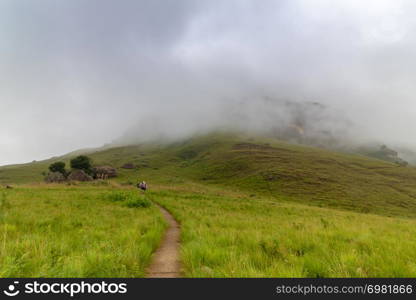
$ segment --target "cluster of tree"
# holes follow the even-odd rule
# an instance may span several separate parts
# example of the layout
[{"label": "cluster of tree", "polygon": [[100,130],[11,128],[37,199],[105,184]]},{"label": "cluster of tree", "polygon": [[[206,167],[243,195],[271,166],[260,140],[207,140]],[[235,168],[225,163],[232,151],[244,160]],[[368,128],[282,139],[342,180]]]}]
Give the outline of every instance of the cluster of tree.
[{"label": "cluster of tree", "polygon": [[80,155],[70,161],[70,165],[71,171],[67,171],[65,167],[66,165],[64,161],[60,161],[53,163],[49,166],[49,173],[45,177],[45,182],[55,182],[76,181],[91,181],[94,179],[106,179],[116,177],[117,173],[116,169],[110,166],[97,166],[93,167],[92,162],[90,158],[84,155]]},{"label": "cluster of tree", "polygon": [[[84,155],[80,155],[70,161],[70,166],[72,170],[81,170],[85,172],[86,174],[93,175],[92,163],[90,158]],[[59,161],[58,162],[52,163],[49,167],[49,171],[53,173],[57,172],[62,174],[65,178],[71,173],[67,171],[65,162]]]}]

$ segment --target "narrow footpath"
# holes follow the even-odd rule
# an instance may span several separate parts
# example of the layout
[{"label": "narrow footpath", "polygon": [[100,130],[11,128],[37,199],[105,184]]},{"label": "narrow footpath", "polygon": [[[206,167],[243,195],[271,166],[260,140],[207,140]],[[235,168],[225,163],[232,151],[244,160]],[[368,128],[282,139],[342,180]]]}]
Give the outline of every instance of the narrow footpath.
[{"label": "narrow footpath", "polygon": [[154,254],[153,253],[152,261],[146,272],[148,278],[176,278],[180,277],[180,273],[181,267],[179,258],[179,254],[180,228],[179,224],[169,212],[164,208],[159,205],[158,206],[168,224],[168,227],[166,231],[161,244]]}]

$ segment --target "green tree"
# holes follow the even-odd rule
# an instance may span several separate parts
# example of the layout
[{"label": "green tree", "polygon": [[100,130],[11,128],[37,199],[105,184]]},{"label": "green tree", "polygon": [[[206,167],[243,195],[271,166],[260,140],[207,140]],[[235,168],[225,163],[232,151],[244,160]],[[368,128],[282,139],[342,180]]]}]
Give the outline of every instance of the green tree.
[{"label": "green tree", "polygon": [[58,172],[65,176],[66,176],[67,173],[65,169],[65,162],[60,161],[58,162],[53,163],[49,166],[49,170],[52,172]]},{"label": "green tree", "polygon": [[72,169],[77,169],[82,170],[89,174],[93,173],[92,172],[92,168],[91,159],[88,157],[84,155],[81,155],[75,158],[70,161],[70,165]]}]

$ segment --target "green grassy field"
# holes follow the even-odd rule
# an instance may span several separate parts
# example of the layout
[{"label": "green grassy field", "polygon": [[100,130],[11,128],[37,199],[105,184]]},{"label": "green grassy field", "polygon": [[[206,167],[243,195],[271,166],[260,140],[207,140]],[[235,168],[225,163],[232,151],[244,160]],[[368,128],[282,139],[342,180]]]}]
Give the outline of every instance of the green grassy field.
[{"label": "green grassy field", "polygon": [[252,198],[248,196],[223,193],[219,191],[199,193],[193,191],[160,189],[151,195],[173,213],[182,224],[182,249],[181,253],[186,276],[191,277],[416,277],[416,264],[413,258],[416,248],[416,221],[412,220],[349,212],[333,209],[319,208],[266,198]]},{"label": "green grassy field", "polygon": [[12,190],[0,191],[0,277],[143,277],[145,268],[164,231],[165,223],[156,207],[138,208],[129,205],[138,193],[134,191],[126,191],[130,199],[117,198],[119,188],[84,186],[32,186],[15,188]]},{"label": "green grassy field", "polygon": [[[391,277],[416,276],[416,265],[412,257],[416,250],[416,169],[348,153],[338,153],[310,147],[289,144],[273,139],[237,134],[215,133],[175,143],[138,145],[99,149],[88,153],[96,165],[110,165],[117,168],[120,176],[109,182],[96,182],[89,184],[47,186],[37,183],[42,181],[42,173],[50,163],[59,160],[67,161],[75,154],[31,164],[0,167],[0,183],[14,185],[12,190],[0,190],[1,203],[0,236],[0,276],[110,276],[141,277],[152,252],[160,241],[165,225],[157,209],[135,198],[134,184],[139,180],[146,180],[150,187],[148,198],[170,210],[182,225],[181,257],[186,277]],[[121,169],[124,163],[134,163],[138,168],[131,170]]]}]

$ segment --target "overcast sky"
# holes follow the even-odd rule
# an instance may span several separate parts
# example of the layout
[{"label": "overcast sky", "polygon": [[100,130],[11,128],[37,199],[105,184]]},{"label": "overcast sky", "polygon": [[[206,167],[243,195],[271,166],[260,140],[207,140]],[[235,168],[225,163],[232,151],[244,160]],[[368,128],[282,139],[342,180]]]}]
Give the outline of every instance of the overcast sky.
[{"label": "overcast sky", "polygon": [[142,134],[155,131],[174,136],[230,123],[230,113],[243,106],[249,123],[256,127],[269,126],[269,121],[262,123],[264,110],[261,97],[302,101],[317,101],[328,105],[353,122],[357,136],[416,147],[414,129],[416,125],[416,83],[416,2],[395,0],[261,0],[200,0],[122,0],[0,0],[0,165],[42,159],[81,148],[103,145],[121,136],[128,130]]}]

